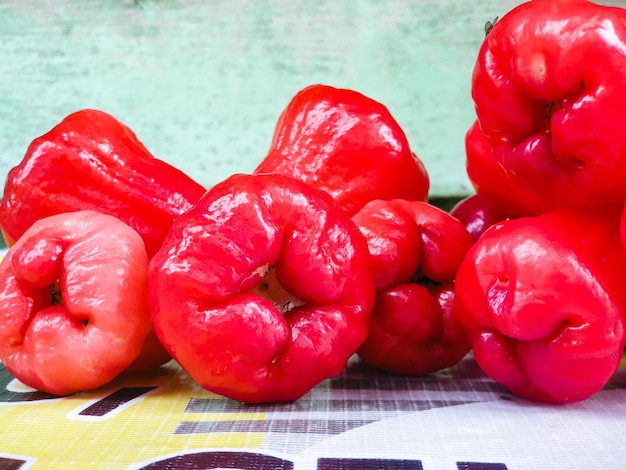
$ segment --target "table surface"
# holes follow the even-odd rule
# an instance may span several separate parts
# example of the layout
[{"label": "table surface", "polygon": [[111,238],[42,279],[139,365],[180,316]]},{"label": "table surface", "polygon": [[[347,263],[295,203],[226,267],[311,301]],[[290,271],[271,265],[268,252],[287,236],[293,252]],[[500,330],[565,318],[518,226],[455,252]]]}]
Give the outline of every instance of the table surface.
[{"label": "table surface", "polygon": [[564,405],[551,405],[527,401],[515,396],[483,374],[470,355],[454,367],[426,377],[395,376],[371,370],[353,358],[340,376],[324,381],[299,400],[291,403],[267,405],[246,405],[213,394],[195,385],[174,362],[153,373],[121,376],[106,387],[64,398],[55,398],[26,388],[14,380],[0,364],[0,469],[62,470],[105,469],[186,469],[235,468],[245,470],[285,469],[302,470],[529,470],[623,470],[626,463],[626,447],[622,441],[626,430],[626,369],[621,367],[604,389],[583,402]]},{"label": "table surface", "polygon": [[109,3],[96,0],[65,0],[41,2],[18,0],[1,0],[0,11],[0,178],[21,159],[29,143],[75,110],[89,107],[108,111],[130,126],[156,156],[176,165],[208,187],[235,172],[251,172],[267,151],[278,115],[297,91],[314,82],[355,89],[385,104],[404,129],[413,148],[426,165],[432,179],[432,196],[459,196],[471,191],[465,174],[463,136],[474,118],[470,90],[471,69],[484,34],[484,22],[504,13],[519,2],[512,0],[444,0],[288,1],[121,0]]}]

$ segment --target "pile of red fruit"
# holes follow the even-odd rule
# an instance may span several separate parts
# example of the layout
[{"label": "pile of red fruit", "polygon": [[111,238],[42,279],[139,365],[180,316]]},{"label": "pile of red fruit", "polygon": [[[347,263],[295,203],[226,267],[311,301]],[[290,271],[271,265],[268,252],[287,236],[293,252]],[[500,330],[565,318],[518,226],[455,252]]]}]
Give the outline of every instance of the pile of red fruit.
[{"label": "pile of red fruit", "polygon": [[371,366],[397,374],[424,375],[456,364],[471,351],[482,370],[517,394],[530,399],[558,403],[583,400],[602,388],[618,367],[626,341],[626,224],[622,215],[626,194],[626,100],[622,99],[626,70],[626,10],[581,0],[525,2],[491,26],[479,52],[471,83],[477,119],[466,135],[466,171],[476,191],[448,213],[428,202],[429,180],[426,168],[410,147],[405,134],[385,106],[353,90],[313,84],[296,94],[278,119],[269,152],[251,172],[232,175],[209,189],[150,153],[129,128],[104,111],[80,110],[31,143],[22,162],[8,173],[0,210],[0,227],[10,248],[0,266],[0,361],[26,385],[55,394],[67,394],[104,385],[122,372],[155,369],[174,358],[201,387],[244,402],[294,401],[321,381],[340,373],[354,353]]}]

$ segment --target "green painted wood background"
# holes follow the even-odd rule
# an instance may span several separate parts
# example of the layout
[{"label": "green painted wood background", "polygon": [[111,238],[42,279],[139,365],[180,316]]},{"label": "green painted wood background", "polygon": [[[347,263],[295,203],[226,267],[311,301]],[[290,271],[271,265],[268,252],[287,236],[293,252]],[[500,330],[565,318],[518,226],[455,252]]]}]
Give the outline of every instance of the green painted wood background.
[{"label": "green painted wood background", "polygon": [[229,1],[179,0],[76,0],[46,1],[0,0],[0,178],[20,161],[30,141],[48,130],[70,112],[88,107],[109,111],[132,128],[154,155],[177,166],[208,187],[234,172],[251,172],[266,153],[277,117],[296,91],[314,82],[355,89],[385,104],[405,130],[413,148],[426,165],[431,177],[431,196],[461,196],[471,191],[465,175],[463,137],[474,117],[470,91],[471,70],[484,33],[484,22],[505,13],[520,2],[511,0],[395,0],[337,1],[233,0]]}]

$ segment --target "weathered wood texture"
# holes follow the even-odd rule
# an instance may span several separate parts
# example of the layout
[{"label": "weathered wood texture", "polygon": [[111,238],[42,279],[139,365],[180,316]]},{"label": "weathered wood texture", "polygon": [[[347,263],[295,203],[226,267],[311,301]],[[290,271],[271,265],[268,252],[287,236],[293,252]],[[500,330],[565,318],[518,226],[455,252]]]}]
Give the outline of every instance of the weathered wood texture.
[{"label": "weathered wood texture", "polygon": [[423,159],[431,176],[433,196],[460,196],[471,190],[465,175],[463,137],[474,117],[470,91],[471,72],[486,21],[502,15],[520,2],[512,0],[481,0],[290,1],[120,0],[113,1],[77,0],[46,1],[0,0],[0,178],[19,161],[31,140],[46,131],[72,111],[88,107],[109,111],[131,127],[156,156],[173,163],[209,187],[234,172],[250,172],[266,153],[278,115],[296,91],[314,82],[355,89],[386,104],[405,130],[416,153]]}]

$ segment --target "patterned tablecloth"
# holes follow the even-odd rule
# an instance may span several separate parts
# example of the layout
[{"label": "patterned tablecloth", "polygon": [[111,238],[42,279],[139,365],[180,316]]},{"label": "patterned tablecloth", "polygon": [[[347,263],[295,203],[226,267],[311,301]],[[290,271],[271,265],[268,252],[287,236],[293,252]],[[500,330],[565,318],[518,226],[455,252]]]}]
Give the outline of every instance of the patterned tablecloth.
[{"label": "patterned tablecloth", "polygon": [[470,355],[456,366],[427,377],[416,378],[384,374],[367,368],[354,357],[340,376],[324,381],[297,402],[264,406],[242,404],[213,394],[195,385],[173,361],[154,373],[121,376],[104,388],[63,398],[53,397],[22,386],[0,365],[0,469],[208,469],[212,468],[322,470],[357,469],[474,470],[579,469],[626,469],[626,368],[620,368],[605,389],[584,402],[558,406],[529,402],[513,395],[482,373]]}]

